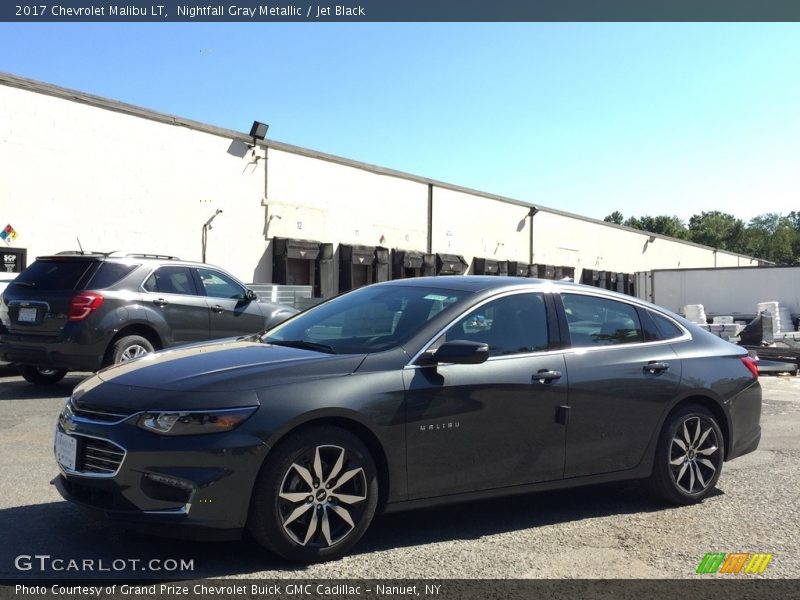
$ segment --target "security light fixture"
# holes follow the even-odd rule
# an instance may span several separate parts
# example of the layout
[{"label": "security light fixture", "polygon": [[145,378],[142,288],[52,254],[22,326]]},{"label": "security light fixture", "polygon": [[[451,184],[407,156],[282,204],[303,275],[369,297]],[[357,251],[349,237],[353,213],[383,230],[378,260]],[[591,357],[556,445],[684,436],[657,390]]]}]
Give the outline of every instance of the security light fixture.
[{"label": "security light fixture", "polygon": [[264,140],[267,134],[269,126],[268,124],[262,123],[254,120],[250,132],[250,137],[253,138],[255,144],[257,140]]}]

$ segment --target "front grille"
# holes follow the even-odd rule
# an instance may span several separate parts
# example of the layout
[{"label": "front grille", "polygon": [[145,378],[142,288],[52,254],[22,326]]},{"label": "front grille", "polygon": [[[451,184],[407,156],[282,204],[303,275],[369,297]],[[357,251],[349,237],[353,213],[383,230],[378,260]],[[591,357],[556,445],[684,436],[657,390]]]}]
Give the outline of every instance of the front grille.
[{"label": "front grille", "polygon": [[70,397],[65,408],[68,417],[70,415],[88,420],[98,422],[109,423],[118,422],[130,416],[134,412],[121,412],[118,410],[114,412],[102,409],[83,407],[78,407]]},{"label": "front grille", "polygon": [[83,437],[80,454],[81,454],[79,464],[81,473],[89,474],[112,475],[116,473],[120,466],[125,455],[124,449],[108,441],[94,438]]}]

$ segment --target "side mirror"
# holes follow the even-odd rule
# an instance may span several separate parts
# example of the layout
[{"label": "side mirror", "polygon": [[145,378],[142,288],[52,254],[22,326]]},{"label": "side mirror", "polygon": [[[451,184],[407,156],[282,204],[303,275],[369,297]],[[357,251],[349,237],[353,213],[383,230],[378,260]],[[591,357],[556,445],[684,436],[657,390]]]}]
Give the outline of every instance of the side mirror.
[{"label": "side mirror", "polygon": [[248,289],[246,292],[245,297],[247,301],[252,301],[257,300],[257,294],[252,290]]},{"label": "side mirror", "polygon": [[464,340],[454,340],[445,343],[434,352],[428,356],[425,364],[451,363],[454,364],[479,364],[485,362],[489,357],[489,346],[485,343],[476,342]]}]

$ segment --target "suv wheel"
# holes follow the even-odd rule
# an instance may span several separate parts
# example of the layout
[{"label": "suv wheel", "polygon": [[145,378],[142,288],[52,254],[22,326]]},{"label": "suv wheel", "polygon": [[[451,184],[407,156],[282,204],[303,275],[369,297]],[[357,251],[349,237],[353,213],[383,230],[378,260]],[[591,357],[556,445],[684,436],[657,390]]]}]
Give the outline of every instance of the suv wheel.
[{"label": "suv wheel", "polygon": [[111,355],[111,363],[116,364],[139,358],[153,352],[154,348],[150,341],[141,336],[135,335],[129,335],[121,338],[114,343]]},{"label": "suv wheel", "polygon": [[378,487],[375,464],[368,450],[358,437],[338,427],[320,426],[299,432],[277,447],[267,459],[255,485],[248,526],[255,539],[269,550],[285,559],[307,563],[338,559],[360,540],[372,520],[378,502]]},{"label": "suv wheel", "polygon": [[24,379],[30,383],[37,385],[52,385],[62,380],[67,373],[67,370],[59,369],[49,369],[25,365],[21,365],[19,368],[20,373]]}]

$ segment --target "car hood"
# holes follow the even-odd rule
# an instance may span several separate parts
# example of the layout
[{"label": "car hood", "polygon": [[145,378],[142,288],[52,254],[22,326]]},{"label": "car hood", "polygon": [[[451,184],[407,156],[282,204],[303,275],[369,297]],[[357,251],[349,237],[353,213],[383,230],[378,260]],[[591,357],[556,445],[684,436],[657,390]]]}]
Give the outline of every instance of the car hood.
[{"label": "car hood", "polygon": [[131,362],[113,366],[97,373],[96,380],[121,386],[166,391],[224,392],[257,389],[314,378],[352,374],[363,361],[366,355],[336,355],[301,349],[264,344],[259,342],[234,340],[174,349],[153,354]]}]

